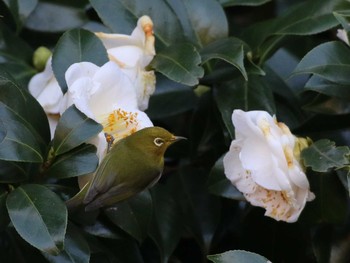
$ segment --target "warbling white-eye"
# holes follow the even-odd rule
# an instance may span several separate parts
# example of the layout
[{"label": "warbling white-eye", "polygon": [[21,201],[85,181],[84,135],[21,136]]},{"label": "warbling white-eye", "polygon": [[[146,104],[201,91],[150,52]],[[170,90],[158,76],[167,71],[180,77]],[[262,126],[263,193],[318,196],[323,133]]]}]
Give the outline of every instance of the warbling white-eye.
[{"label": "warbling white-eye", "polygon": [[92,180],[84,186],[84,188],[75,196],[66,202],[68,207],[73,207],[80,203],[85,204],[85,211],[91,211],[103,207],[111,206],[119,202],[129,198],[146,189],[154,185],[160,179],[164,165],[164,155],[167,148],[175,142],[181,139],[186,139],[183,137],[175,136],[166,130],[160,127],[149,127],[138,131],[115,143],[106,155],[99,166]]}]

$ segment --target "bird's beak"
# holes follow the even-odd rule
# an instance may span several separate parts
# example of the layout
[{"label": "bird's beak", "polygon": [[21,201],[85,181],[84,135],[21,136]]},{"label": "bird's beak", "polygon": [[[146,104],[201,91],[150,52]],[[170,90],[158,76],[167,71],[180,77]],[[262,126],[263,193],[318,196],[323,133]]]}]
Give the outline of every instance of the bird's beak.
[{"label": "bird's beak", "polygon": [[178,136],[174,136],[174,134],[170,140],[171,143],[174,143],[180,140],[187,140],[187,138],[186,137]]}]

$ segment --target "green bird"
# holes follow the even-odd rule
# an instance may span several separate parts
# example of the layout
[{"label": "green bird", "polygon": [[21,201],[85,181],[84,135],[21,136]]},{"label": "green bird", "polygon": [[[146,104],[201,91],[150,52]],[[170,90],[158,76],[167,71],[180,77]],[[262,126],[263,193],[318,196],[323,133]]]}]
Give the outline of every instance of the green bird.
[{"label": "green bird", "polygon": [[85,206],[85,211],[91,211],[110,206],[127,199],[146,189],[151,187],[160,179],[164,165],[164,154],[168,147],[175,142],[186,138],[178,136],[175,136],[166,130],[160,127],[149,127],[138,131],[115,143],[106,155],[99,166],[92,180],[84,186],[84,188],[74,197],[67,201],[67,207],[73,207],[82,202]]}]

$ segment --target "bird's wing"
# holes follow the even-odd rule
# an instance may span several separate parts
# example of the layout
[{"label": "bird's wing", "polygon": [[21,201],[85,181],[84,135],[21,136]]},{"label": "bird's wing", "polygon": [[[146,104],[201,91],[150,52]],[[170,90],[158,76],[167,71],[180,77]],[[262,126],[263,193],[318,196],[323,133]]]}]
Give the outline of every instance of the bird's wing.
[{"label": "bird's wing", "polygon": [[122,184],[113,187],[106,192],[97,196],[96,198],[86,205],[85,210],[86,211],[90,211],[95,210],[102,207],[109,206],[124,200],[130,197],[136,193],[129,188],[131,187]]},{"label": "bird's wing", "polygon": [[114,173],[115,175],[116,171],[113,171],[114,166],[108,165],[109,163],[110,162],[114,160],[111,160],[111,155],[106,155],[97,170],[95,176],[94,176],[86,194],[83,203],[86,204],[91,202],[99,193],[103,193],[107,191],[108,191],[108,189],[112,187],[113,183]]}]

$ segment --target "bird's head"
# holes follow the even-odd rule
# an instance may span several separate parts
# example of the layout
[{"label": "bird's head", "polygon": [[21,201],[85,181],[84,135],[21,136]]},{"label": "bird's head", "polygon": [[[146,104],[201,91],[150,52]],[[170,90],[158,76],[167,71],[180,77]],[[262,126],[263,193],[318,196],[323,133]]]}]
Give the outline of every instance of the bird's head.
[{"label": "bird's head", "polygon": [[172,144],[182,139],[186,139],[186,138],[178,136],[173,135],[168,131],[163,128],[159,127],[148,127],[150,128],[145,128],[129,136],[136,145],[149,153],[153,153],[160,156],[163,156],[167,148]]}]

